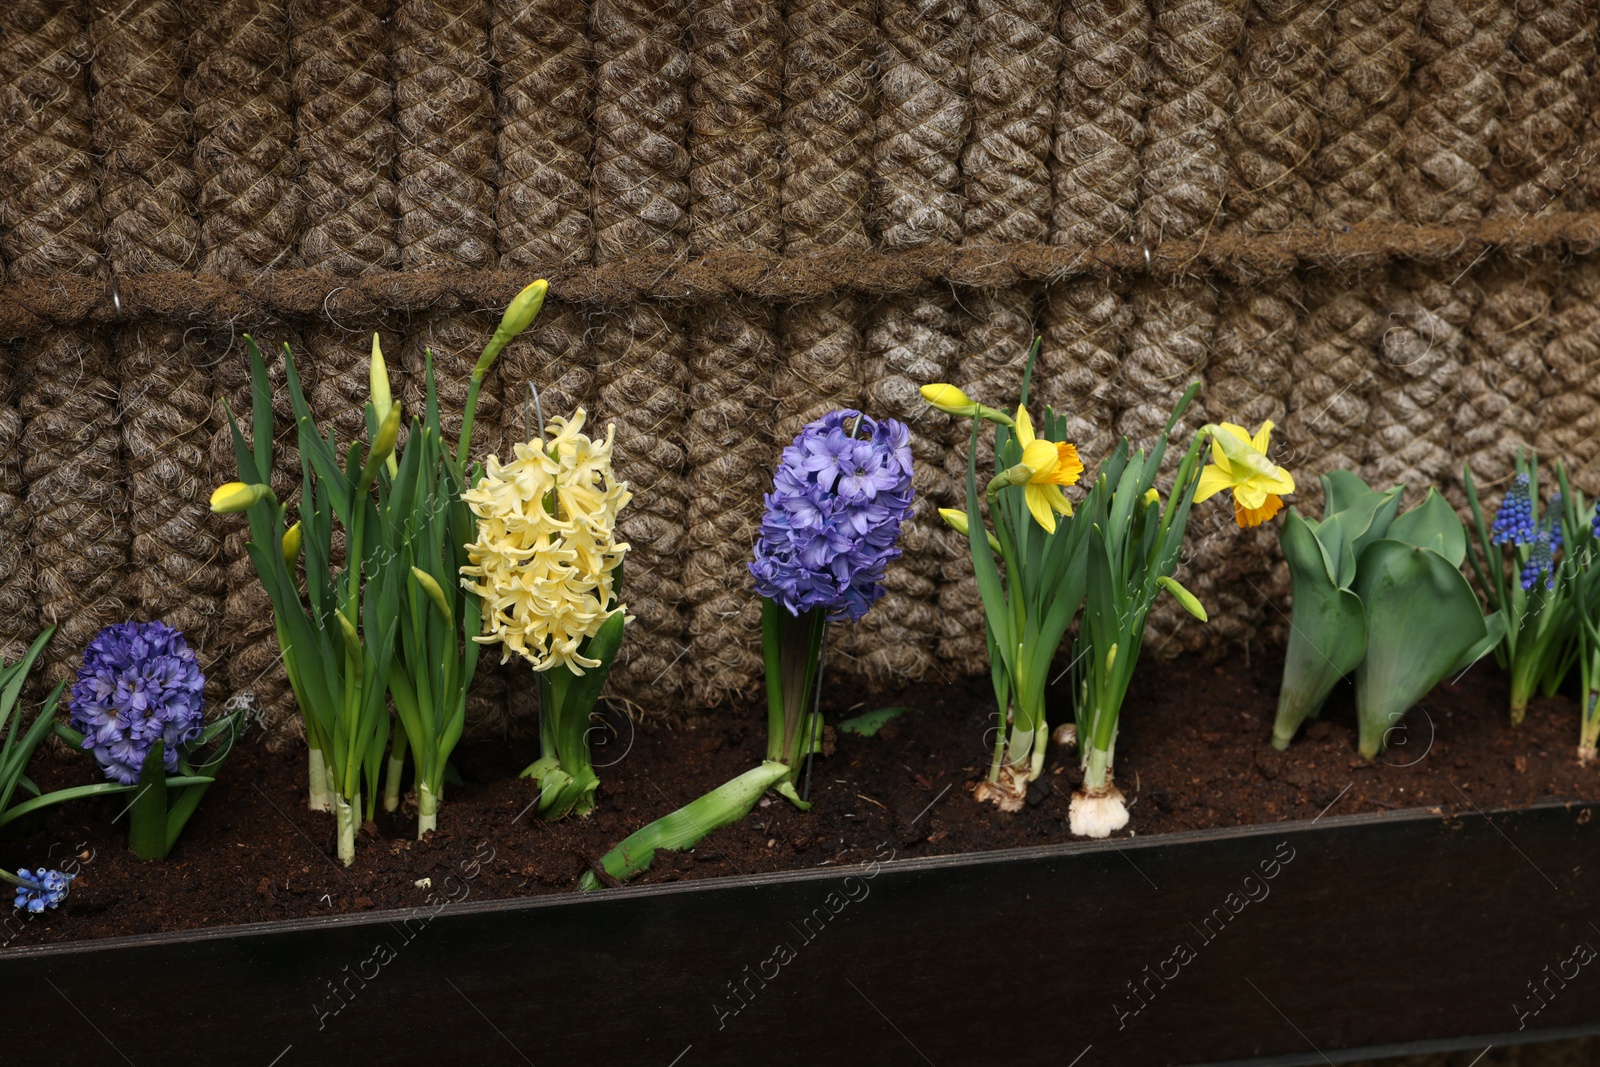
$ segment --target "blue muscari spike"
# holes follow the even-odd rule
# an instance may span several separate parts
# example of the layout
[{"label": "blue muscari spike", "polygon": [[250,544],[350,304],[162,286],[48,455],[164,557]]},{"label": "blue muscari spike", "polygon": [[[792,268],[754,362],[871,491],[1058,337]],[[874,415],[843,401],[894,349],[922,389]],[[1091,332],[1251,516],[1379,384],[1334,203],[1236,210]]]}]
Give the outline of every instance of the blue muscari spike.
[{"label": "blue muscari spike", "polygon": [[1533,519],[1532,502],[1529,486],[1530,480],[1528,474],[1519,472],[1496,513],[1491,530],[1491,539],[1493,544],[1525,544],[1535,539],[1537,533]]},{"label": "blue muscari spike", "polygon": [[14,908],[23,909],[35,914],[41,913],[47,908],[54,909],[67,897],[73,876],[57,870],[39,868],[30,873],[27,868],[17,871],[17,880],[21,883],[16,888]]},{"label": "blue muscari spike", "polygon": [[1558,492],[1550,498],[1546,508],[1546,519],[1548,526],[1552,553],[1560,550],[1563,544],[1562,507],[1562,497]]},{"label": "blue muscari spike", "polygon": [[1541,525],[1537,535],[1533,542],[1533,548],[1528,560],[1521,573],[1521,585],[1524,590],[1530,591],[1541,576],[1549,575],[1546,585],[1547,590],[1554,587],[1554,570],[1550,531],[1548,525]]}]

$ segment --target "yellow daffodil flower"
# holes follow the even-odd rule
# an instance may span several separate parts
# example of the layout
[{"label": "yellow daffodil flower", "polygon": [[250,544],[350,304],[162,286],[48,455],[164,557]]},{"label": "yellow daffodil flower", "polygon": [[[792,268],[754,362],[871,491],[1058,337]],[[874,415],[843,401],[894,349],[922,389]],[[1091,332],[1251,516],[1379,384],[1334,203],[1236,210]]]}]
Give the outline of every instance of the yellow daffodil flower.
[{"label": "yellow daffodil flower", "polygon": [[1067,516],[1072,515],[1072,507],[1061,488],[1075,484],[1084,469],[1074,445],[1036,438],[1026,407],[1019,406],[1015,418],[1015,434],[1023,450],[1021,462],[1031,473],[1024,487],[1027,506],[1035,521],[1050,534],[1056,531],[1056,514]]},{"label": "yellow daffodil flower", "polygon": [[580,654],[580,647],[613,614],[626,609],[614,603],[614,575],[630,546],[615,540],[616,515],[632,495],[611,469],[613,431],[602,441],[593,441],[581,432],[586,415],[581,407],[571,419],[552,418],[548,437],[514,445],[515,460],[502,464],[496,455],[486,459],[484,477],[462,497],[479,519],[477,540],[467,546],[469,565],[462,568],[463,587],[483,599],[483,632],[474,641],[503,644],[502,663],[514,653],[528,660],[538,672],[562,665],[578,676],[600,662]]},{"label": "yellow daffodil flower", "polygon": [[1295,485],[1292,476],[1266,456],[1274,423],[1267,419],[1253,436],[1238,424],[1226,423],[1204,427],[1212,439],[1212,462],[1202,470],[1194,501],[1199,503],[1224,490],[1232,489],[1237,524],[1242,528],[1257,526],[1275,516],[1283,506],[1281,495],[1294,493]]}]

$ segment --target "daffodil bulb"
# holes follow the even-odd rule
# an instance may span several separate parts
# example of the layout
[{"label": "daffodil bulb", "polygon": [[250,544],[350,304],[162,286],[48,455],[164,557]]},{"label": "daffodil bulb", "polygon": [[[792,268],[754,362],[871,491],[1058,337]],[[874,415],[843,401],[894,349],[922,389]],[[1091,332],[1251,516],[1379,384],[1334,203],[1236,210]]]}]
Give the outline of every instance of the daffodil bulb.
[{"label": "daffodil bulb", "polygon": [[616,602],[615,574],[630,546],[615,539],[616,515],[632,495],[611,469],[614,428],[608,427],[604,441],[594,441],[582,432],[586,416],[580,407],[571,419],[551,418],[548,437],[514,445],[514,459],[507,464],[490,455],[482,479],[462,496],[478,519],[478,538],[467,546],[469,562],[461,571],[464,588],[482,598],[483,629],[475,642],[502,645],[502,663],[516,653],[540,672],[561,665],[577,676],[600,662],[581,654],[581,647],[610,616],[626,609]]}]

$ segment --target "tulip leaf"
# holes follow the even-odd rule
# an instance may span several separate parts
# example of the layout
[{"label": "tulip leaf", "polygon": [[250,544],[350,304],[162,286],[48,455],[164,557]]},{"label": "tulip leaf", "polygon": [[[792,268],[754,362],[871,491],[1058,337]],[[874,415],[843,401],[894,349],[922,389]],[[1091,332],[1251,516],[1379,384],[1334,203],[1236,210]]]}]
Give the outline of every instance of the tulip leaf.
[{"label": "tulip leaf", "polygon": [[889,722],[906,712],[913,709],[906,706],[890,706],[873,710],[841,721],[836,725],[839,732],[855,734],[866,737],[874,736]]},{"label": "tulip leaf", "polygon": [[1387,537],[1422,548],[1429,548],[1442,556],[1453,566],[1459,568],[1466,558],[1466,533],[1454,510],[1435,489],[1431,488],[1421,504],[1396,518],[1390,526]]},{"label": "tulip leaf", "polygon": [[[1336,683],[1359,664],[1366,650],[1367,631],[1361,599],[1348,589],[1334,585],[1325,549],[1303,517],[1291,510],[1281,531],[1280,542],[1289,567],[1293,586],[1293,614],[1273,736],[1274,747],[1285,748],[1305,718],[1317,715]],[[1329,519],[1336,535],[1340,523]]]},{"label": "tulip leaf", "polygon": [[[1355,671],[1361,754],[1370,760],[1384,747],[1387,735],[1405,713],[1455,668],[1490,632],[1474,592],[1456,564],[1441,553],[1396,539],[1381,539],[1370,544],[1361,555],[1354,591],[1363,603],[1367,624],[1367,654]],[[1412,532],[1424,533],[1419,522]]]}]

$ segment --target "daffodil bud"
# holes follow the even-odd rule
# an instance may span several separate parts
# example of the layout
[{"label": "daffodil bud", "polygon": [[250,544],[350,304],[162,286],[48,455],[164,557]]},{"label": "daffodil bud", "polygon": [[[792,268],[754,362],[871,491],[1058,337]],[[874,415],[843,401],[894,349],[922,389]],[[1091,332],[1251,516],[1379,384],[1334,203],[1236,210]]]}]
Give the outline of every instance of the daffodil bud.
[{"label": "daffodil bud", "polygon": [[1158,585],[1172,595],[1193,617],[1202,622],[1208,622],[1208,615],[1200,601],[1189,591],[1174,579],[1166,576],[1159,576],[1157,580]]},{"label": "daffodil bud", "polygon": [[[373,335],[369,371],[370,394],[376,417],[381,425],[393,403],[391,387],[384,357],[381,348],[379,335],[375,331]],[[391,477],[397,474],[397,462],[392,454],[386,461]]]},{"label": "daffodil bud", "polygon": [[[970,525],[967,513],[960,509],[940,508],[939,514],[945,523],[958,533],[964,536],[968,536],[970,532]],[[1000,553],[1001,549],[999,541],[991,532],[985,531],[986,537],[990,547],[995,553]]]},{"label": "daffodil bud", "polygon": [[211,512],[219,514],[230,514],[243,512],[258,503],[273,496],[271,489],[268,485],[260,483],[250,484],[236,481],[223,484],[213,492],[210,502]]},{"label": "daffodil bud", "polygon": [[533,323],[541,310],[548,291],[548,280],[539,279],[524,287],[509,304],[489,343],[485,347],[473,372],[474,377],[481,378],[506,346]]},{"label": "daffodil bud", "polygon": [[369,374],[371,400],[380,424],[386,416],[393,401],[387,369],[381,348],[379,335],[375,332],[372,339]]},{"label": "daffodil bud", "polygon": [[361,475],[360,484],[364,486],[370,485],[377,475],[378,466],[391,458],[397,445],[402,420],[403,406],[402,402],[394,402],[384,417],[371,444],[371,450],[364,463]]},{"label": "daffodil bud", "polygon": [[1001,488],[1025,485],[1033,478],[1036,471],[1025,463],[1019,463],[999,474],[989,482],[986,492],[988,496],[993,497]]},{"label": "daffodil bud", "polygon": [[1158,504],[1160,501],[1160,494],[1153,486],[1145,492],[1143,499],[1148,504]]},{"label": "daffodil bud", "polygon": [[360,659],[363,655],[363,648],[361,640],[354,624],[340,611],[333,612],[339,621],[348,654],[353,658]]},{"label": "daffodil bud", "polygon": [[281,540],[282,554],[287,567],[291,572],[295,567],[302,547],[302,524],[298,521],[287,529]]},{"label": "daffodil bud", "polygon": [[979,405],[956,386],[945,383],[935,383],[922,386],[920,392],[925,401],[936,409],[955,416],[969,417],[976,416]]},{"label": "daffodil bud", "polygon": [[956,386],[945,383],[935,383],[922,386],[920,392],[926,402],[940,411],[960,417],[976,417],[1011,427],[1015,425],[1011,416],[1004,412],[974,401]]},{"label": "daffodil bud", "polygon": [[416,582],[443,617],[448,628],[453,626],[453,612],[441,588],[437,582],[431,575],[417,567],[411,566],[411,577]]}]

